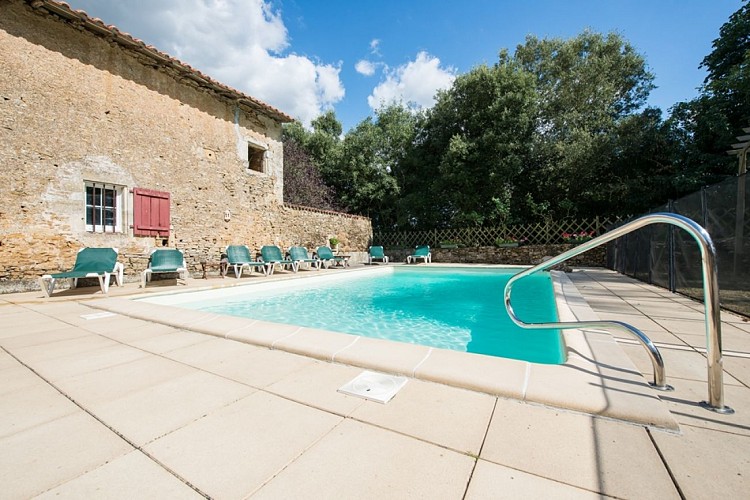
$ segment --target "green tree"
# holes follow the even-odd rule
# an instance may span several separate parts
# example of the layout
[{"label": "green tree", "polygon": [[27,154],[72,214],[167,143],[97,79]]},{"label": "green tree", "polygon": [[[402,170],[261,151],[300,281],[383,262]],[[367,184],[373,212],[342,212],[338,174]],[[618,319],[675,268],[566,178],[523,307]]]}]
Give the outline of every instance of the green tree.
[{"label": "green tree", "polygon": [[368,117],[347,133],[343,141],[338,169],[341,182],[337,185],[342,201],[354,212],[371,217],[375,228],[384,229],[393,227],[395,220],[395,207],[400,189],[396,176],[403,157],[409,149],[414,136],[416,116],[402,105],[390,105],[376,111],[375,118]]},{"label": "green tree", "polygon": [[311,157],[295,138],[287,137],[284,141],[284,183],[283,196],[286,203],[294,204],[328,210],[338,210],[333,190],[325,184],[318,168]]},{"label": "green tree", "polygon": [[[347,209],[346,205],[342,202],[339,189],[342,182],[338,167],[342,147],[341,143],[342,127],[332,110],[321,115],[311,122],[311,129],[305,129],[301,123],[296,121],[284,126],[282,137],[285,147],[285,174],[287,170],[286,147],[290,148],[290,161],[297,163],[291,167],[290,174],[309,173],[314,169],[314,177],[320,176],[322,182],[321,189],[325,188],[325,203],[343,210]],[[296,192],[300,192],[301,187],[295,185]]]},{"label": "green tree", "polygon": [[612,33],[605,35],[587,31],[571,39],[539,39],[533,36],[527,37],[525,44],[517,47],[514,58],[526,71],[534,75],[539,98],[534,137],[534,161],[527,165],[524,188],[531,203],[548,205],[553,216],[590,216],[607,212],[613,201],[608,181],[618,177],[618,173],[611,171],[616,164],[618,130],[621,122],[636,113],[644,104],[653,85],[653,75],[647,71],[645,59],[618,34]]},{"label": "green tree", "polygon": [[320,169],[326,183],[337,189],[337,163],[340,156],[341,148],[342,125],[337,119],[333,110],[329,110],[312,121],[312,133],[308,134],[307,138],[303,144],[305,148],[313,158]]},{"label": "green tree", "polygon": [[676,104],[668,121],[676,146],[674,159],[681,167],[675,183],[680,193],[692,192],[704,185],[717,182],[736,171],[736,159],[728,156],[726,152],[736,140],[736,135],[743,135],[742,129],[750,125],[750,7],[746,4],[728,18],[730,19],[719,29],[719,37],[712,43],[713,49],[700,64],[708,73],[698,97],[691,101]]},{"label": "green tree", "polygon": [[732,129],[736,130],[749,125],[750,118],[750,6],[746,4],[730,16],[729,20],[720,28],[719,37],[712,43],[713,51],[703,59],[701,66],[707,70],[708,74],[704,83],[704,90],[726,117],[727,122]]},{"label": "green tree", "polygon": [[457,78],[450,89],[438,93],[436,104],[421,121],[414,148],[403,167],[404,190],[399,221],[403,224],[424,228],[455,226],[499,224],[511,219],[515,184],[529,158],[535,114],[534,110],[535,96],[533,78],[507,57],[502,58],[492,67],[480,66]]},{"label": "green tree", "polygon": [[641,113],[629,115],[618,122],[612,146],[614,151],[612,168],[605,171],[610,175],[602,180],[602,199],[606,200],[607,207],[601,205],[593,207],[598,215],[637,215],[662,204],[676,195],[675,183],[676,167],[672,160],[672,153],[674,146],[669,133],[669,125],[662,120],[661,110],[657,108],[647,108]]}]

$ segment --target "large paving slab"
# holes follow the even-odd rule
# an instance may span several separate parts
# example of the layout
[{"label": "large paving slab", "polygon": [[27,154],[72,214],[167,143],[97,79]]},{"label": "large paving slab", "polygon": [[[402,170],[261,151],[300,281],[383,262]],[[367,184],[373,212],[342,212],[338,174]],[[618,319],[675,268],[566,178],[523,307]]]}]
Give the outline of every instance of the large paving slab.
[{"label": "large paving slab", "polygon": [[[14,351],[21,361],[34,364],[35,371],[48,380],[54,381],[130,362],[150,356],[147,352],[111,341],[102,337],[94,339],[82,338],[78,345],[70,345],[80,339],[55,343],[70,342],[63,348],[57,349],[55,345],[35,346],[34,352],[28,352],[29,348],[21,349]],[[76,346],[84,351],[75,351]]]},{"label": "large paving slab", "polygon": [[286,353],[246,344],[226,339],[214,338],[206,343],[201,343],[170,351],[164,354],[171,359],[192,365],[222,376],[256,387],[261,388],[271,384],[292,373],[314,362],[311,358]]},{"label": "large paving slab", "polygon": [[94,371],[90,371],[58,380],[55,384],[57,388],[74,398],[78,403],[89,406],[99,403],[121,398],[131,393],[146,389],[168,380],[176,378],[195,372],[195,368],[161,357],[151,355],[128,362],[119,364]]},{"label": "large paving slab", "polygon": [[[80,412],[80,408],[57,390],[29,372],[26,368],[21,367],[17,369],[3,370],[0,375],[4,379],[0,386],[0,439],[74,413]],[[19,379],[26,381],[31,377],[33,383],[13,383]],[[9,385],[16,386],[13,390],[6,391],[1,389]]]},{"label": "large paving slab", "polygon": [[28,498],[34,496],[121,456],[133,449],[130,445],[88,414],[79,411],[74,413],[8,436],[0,439],[0,484],[2,484],[2,495],[7,498]]},{"label": "large paving slab", "polygon": [[501,465],[558,481],[579,488],[621,498],[679,498],[678,492],[652,444],[645,428],[641,427],[508,400],[499,399],[480,458]]},{"label": "large paving slab", "polygon": [[233,403],[254,392],[253,388],[212,374],[193,369],[190,373],[161,382],[119,398],[90,405],[91,410],[99,418],[135,444],[141,446],[199,419],[208,413]]},{"label": "large paving slab", "polygon": [[357,408],[365,404],[365,400],[339,392],[339,388],[363,372],[360,368],[318,361],[308,364],[267,387],[267,391],[297,402],[343,416],[348,416]]},{"label": "large paving slab", "polygon": [[205,498],[141,452],[136,450],[115,459],[91,471],[85,473],[34,498],[41,499],[67,499],[76,500],[90,498],[105,498],[111,500],[152,499],[157,500],[170,498],[189,499],[200,499]]},{"label": "large paving slab", "polygon": [[389,403],[385,404],[369,401],[355,410],[350,417],[452,449],[462,453],[478,455],[485,436],[486,429],[495,406],[496,397],[443,385],[411,379]]},{"label": "large paving slab", "polygon": [[750,437],[723,432],[718,432],[685,425],[682,429],[682,435],[672,435],[664,433],[654,433],[653,437],[686,498],[692,499],[737,498],[746,497],[750,487]]},{"label": "large paving slab", "polygon": [[341,422],[342,418],[262,392],[257,392],[237,402],[222,408],[145,446],[145,451],[182,477],[190,478],[190,483],[209,496],[220,498],[243,498],[261,486]]},{"label": "large paving slab", "polygon": [[592,500],[610,497],[578,488],[556,481],[500,465],[483,460],[479,460],[473,474],[465,499],[470,500],[493,500],[503,498],[511,499],[520,498],[529,498],[565,500]]},{"label": "large paving slab", "polygon": [[462,499],[475,462],[474,458],[392,432],[347,419],[288,466],[253,495],[253,499],[304,498],[357,498],[378,499],[383,498],[406,499],[414,498],[437,499]]}]

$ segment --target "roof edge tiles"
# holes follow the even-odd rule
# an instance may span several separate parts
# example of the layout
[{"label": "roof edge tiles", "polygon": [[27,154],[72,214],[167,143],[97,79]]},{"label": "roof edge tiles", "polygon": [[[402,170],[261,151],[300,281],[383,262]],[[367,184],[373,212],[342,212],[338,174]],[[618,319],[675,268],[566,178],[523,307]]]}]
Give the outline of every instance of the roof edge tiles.
[{"label": "roof edge tiles", "polygon": [[121,31],[115,26],[106,24],[100,19],[91,17],[85,12],[81,10],[73,10],[67,3],[53,0],[23,0],[36,11],[44,11],[55,16],[64,21],[86,30],[97,36],[105,38],[116,43],[125,49],[136,52],[154,61],[155,66],[168,68],[176,72],[181,78],[191,80],[199,87],[214,92],[217,96],[236,102],[236,104],[264,114],[282,123],[290,123],[295,119],[278,109],[242,92],[215,80],[187,64],[126,33]]}]

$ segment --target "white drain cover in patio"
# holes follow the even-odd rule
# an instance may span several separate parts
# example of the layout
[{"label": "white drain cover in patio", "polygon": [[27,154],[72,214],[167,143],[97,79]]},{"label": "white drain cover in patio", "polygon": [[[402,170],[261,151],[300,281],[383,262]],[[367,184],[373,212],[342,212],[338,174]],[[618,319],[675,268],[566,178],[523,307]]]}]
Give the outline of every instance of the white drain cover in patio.
[{"label": "white drain cover in patio", "polygon": [[108,312],[100,312],[96,313],[86,314],[79,316],[87,320],[100,319],[109,317],[116,316],[116,313]]},{"label": "white drain cover in patio", "polygon": [[386,403],[395,396],[402,387],[406,384],[408,379],[402,376],[393,376],[367,371],[365,371],[337,390],[338,392],[382,403]]}]

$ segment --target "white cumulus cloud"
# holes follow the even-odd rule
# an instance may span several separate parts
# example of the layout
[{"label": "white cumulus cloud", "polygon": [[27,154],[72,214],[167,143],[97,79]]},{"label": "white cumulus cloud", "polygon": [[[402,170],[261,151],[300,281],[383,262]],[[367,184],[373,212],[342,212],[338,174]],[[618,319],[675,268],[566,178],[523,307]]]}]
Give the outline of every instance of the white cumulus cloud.
[{"label": "white cumulus cloud", "polygon": [[418,52],[416,59],[394,69],[387,70],[385,80],[375,87],[367,100],[370,107],[374,110],[383,105],[399,102],[423,108],[431,107],[434,103],[434,97],[438,89],[448,89],[455,78],[455,69],[441,67],[439,58],[431,56],[425,52]]},{"label": "white cumulus cloud", "polygon": [[379,47],[381,40],[379,39],[372,39],[370,43],[370,49],[372,54],[379,55]]},{"label": "white cumulus cloud", "polygon": [[359,60],[355,65],[355,70],[359,73],[366,76],[372,76],[375,72],[375,68],[376,68],[375,64],[370,61],[366,60]]},{"label": "white cumulus cloud", "polygon": [[211,77],[263,101],[299,119],[306,124],[344,97],[344,87],[339,77],[341,62],[325,63],[295,54],[284,54],[289,45],[288,32],[279,13],[263,0],[132,0],[128,2],[103,2],[96,0],[69,0],[69,4],[122,29],[190,65]]}]

